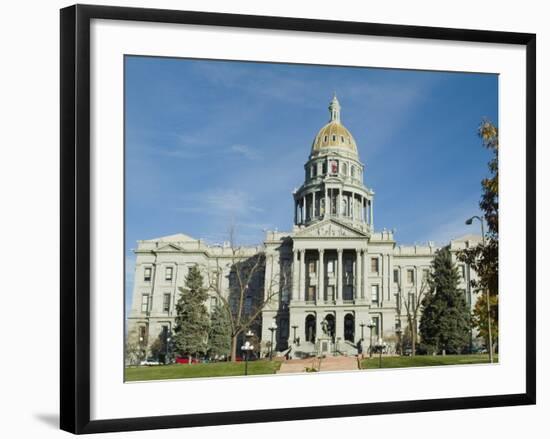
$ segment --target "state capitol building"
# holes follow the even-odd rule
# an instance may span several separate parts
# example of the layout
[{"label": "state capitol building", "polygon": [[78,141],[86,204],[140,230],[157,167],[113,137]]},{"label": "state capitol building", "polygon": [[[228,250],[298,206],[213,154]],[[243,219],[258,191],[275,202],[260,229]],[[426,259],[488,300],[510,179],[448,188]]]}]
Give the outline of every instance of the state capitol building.
[{"label": "state capitol building", "polygon": [[[405,330],[408,324],[404,301],[414,301],[425,285],[431,262],[437,249],[432,243],[422,246],[401,246],[396,243],[393,232],[375,228],[375,191],[364,184],[364,165],[360,160],[358,147],[352,135],[341,122],[341,106],[335,96],[329,104],[330,119],[315,136],[305,168],[305,181],[294,193],[293,227],[291,232],[267,231],[263,247],[240,248],[239,259],[253,258],[261,250],[266,257],[261,280],[247,290],[252,304],[265,299],[266,303],[252,330],[259,336],[263,352],[274,331],[274,347],[277,352],[288,352],[291,357],[307,356],[315,352],[357,354],[357,342],[363,337],[363,346],[368,349],[371,326],[374,339],[382,338],[395,347],[396,330]],[[155,239],[138,241],[132,306],[127,319],[129,339],[141,343],[146,350],[159,334],[169,334],[174,324],[175,308],[180,286],[184,288],[188,267],[198,264],[206,270],[214,266],[221,269],[218,293],[212,290],[207,305],[210,310],[219,303],[219,292],[230,293],[235,254],[230,245],[211,245],[182,233]],[[468,266],[458,264],[460,280],[468,305],[472,306],[471,280],[475,274]],[[481,236],[469,235],[449,242],[451,253],[479,243]]]}]

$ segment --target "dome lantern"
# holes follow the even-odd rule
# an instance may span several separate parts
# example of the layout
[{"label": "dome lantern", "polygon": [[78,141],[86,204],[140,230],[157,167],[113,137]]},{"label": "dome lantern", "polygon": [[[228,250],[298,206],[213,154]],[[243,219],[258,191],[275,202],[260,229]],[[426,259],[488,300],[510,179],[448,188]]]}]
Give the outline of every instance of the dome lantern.
[{"label": "dome lantern", "polygon": [[330,119],[328,123],[321,128],[317,134],[313,142],[311,152],[311,157],[317,156],[331,152],[337,152],[358,159],[358,152],[356,142],[349,130],[341,123],[341,106],[335,94],[328,106],[330,115]]}]

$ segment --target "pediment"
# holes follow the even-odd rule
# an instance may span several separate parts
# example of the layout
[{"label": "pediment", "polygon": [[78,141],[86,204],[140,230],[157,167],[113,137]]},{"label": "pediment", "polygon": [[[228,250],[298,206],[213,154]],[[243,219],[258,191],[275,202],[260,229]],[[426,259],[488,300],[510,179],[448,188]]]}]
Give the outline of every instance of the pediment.
[{"label": "pediment", "polygon": [[167,252],[182,251],[182,248],[172,243],[168,243],[156,249],[156,252]]},{"label": "pediment", "polygon": [[293,236],[297,238],[306,237],[329,237],[340,238],[344,237],[351,238],[363,238],[368,237],[367,232],[360,230],[348,225],[332,219],[327,219],[298,231]]}]

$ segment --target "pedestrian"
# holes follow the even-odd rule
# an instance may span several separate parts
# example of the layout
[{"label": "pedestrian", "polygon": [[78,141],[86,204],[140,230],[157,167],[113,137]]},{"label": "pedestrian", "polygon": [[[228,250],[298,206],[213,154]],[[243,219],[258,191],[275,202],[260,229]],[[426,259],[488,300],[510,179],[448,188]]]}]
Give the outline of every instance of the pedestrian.
[{"label": "pedestrian", "polygon": [[357,353],[358,358],[363,359],[363,351],[362,342],[360,339],[359,342],[357,344]]}]

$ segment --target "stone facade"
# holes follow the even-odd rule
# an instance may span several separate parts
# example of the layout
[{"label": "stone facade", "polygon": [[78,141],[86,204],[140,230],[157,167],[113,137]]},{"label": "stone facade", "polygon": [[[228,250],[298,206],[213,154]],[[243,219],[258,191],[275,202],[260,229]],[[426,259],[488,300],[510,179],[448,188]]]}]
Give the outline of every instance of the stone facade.
[{"label": "stone facade", "polygon": [[[319,348],[319,340],[326,341],[325,347],[329,352],[356,353],[358,340],[367,349],[371,339],[382,338],[395,346],[397,328],[406,329],[407,319],[403,301],[412,300],[422,292],[432,260],[437,249],[432,243],[422,246],[401,246],[396,243],[393,232],[383,229],[377,232],[374,227],[374,191],[363,184],[364,166],[360,160],[356,143],[352,135],[341,123],[339,103],[335,96],[329,105],[330,121],[316,134],[305,169],[304,184],[294,192],[294,226],[291,232],[267,232],[263,248],[242,248],[237,257],[243,260],[252,257],[261,250],[265,256],[264,284],[252,287],[249,294],[262,295],[268,301],[255,328],[259,334],[264,348],[271,337],[270,325],[277,324],[274,338],[276,351],[298,357],[311,354]],[[181,234],[138,242],[132,308],[128,318],[128,339],[148,348],[156,335],[171,331],[175,315],[175,303],[179,287],[183,286],[188,267],[198,263],[208,275],[213,266],[220,269],[219,290],[229,292],[232,267],[236,262],[235,253],[229,245],[213,246]],[[460,265],[461,285],[469,304],[473,307],[470,281],[476,275],[468,266]],[[480,236],[469,235],[449,242],[451,252],[479,244]],[[211,309],[219,299],[213,290],[206,305]]]}]

